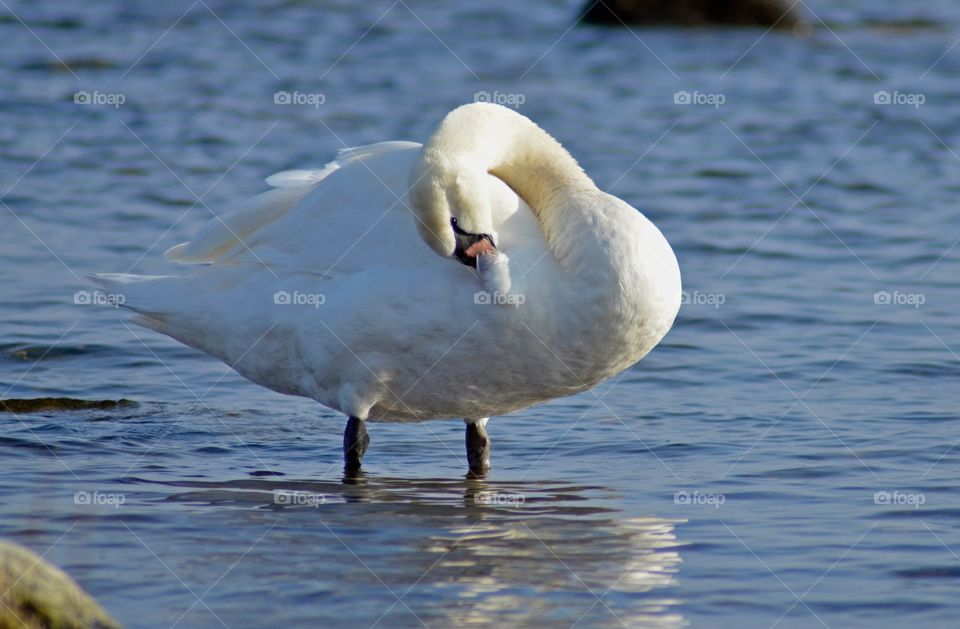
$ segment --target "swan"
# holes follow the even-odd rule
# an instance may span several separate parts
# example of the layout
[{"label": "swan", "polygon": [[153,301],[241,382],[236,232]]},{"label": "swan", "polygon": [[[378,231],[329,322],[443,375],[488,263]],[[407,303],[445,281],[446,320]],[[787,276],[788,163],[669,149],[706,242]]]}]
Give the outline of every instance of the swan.
[{"label": "swan", "polygon": [[501,105],[473,102],[447,113],[425,144],[394,141],[343,150],[325,169],[284,171],[266,179],[272,188],[206,224],[192,241],[168,249],[166,259],[189,267],[175,275],[99,274],[91,277],[105,289],[124,296],[117,301],[133,311],[134,321],[221,360],[249,380],[280,393],[307,397],[348,416],[344,437],[345,471],[358,472],[369,441],[367,421],[417,421],[463,417],[470,477],[484,477],[490,469],[488,418],[582,391],[636,363],[658,344],[672,326],[682,300],[680,271],[673,250],[656,226],[628,203],[600,190],[559,142],[526,117]]}]

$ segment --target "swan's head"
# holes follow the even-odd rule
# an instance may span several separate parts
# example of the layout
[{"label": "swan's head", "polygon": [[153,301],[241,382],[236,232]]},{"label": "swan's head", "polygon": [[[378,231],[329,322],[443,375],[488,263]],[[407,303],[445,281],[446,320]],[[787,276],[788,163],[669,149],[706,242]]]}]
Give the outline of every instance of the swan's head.
[{"label": "swan's head", "polygon": [[438,254],[445,257],[453,257],[468,267],[477,268],[477,260],[482,255],[496,252],[496,233],[493,228],[485,172],[463,167],[457,168],[443,167],[424,159],[414,173],[415,183],[410,193],[419,233],[422,239]]}]

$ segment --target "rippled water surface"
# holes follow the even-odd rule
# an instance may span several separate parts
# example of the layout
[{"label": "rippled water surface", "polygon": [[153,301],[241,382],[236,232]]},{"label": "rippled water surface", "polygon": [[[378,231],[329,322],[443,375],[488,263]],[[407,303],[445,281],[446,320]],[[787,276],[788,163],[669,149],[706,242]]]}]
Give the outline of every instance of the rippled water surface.
[{"label": "rippled water surface", "polygon": [[[62,566],[127,626],[673,626],[953,626],[960,611],[960,456],[957,408],[960,149],[960,12],[955,3],[809,2],[814,30],[807,39],[759,30],[605,30],[573,25],[575,2],[175,2],[2,3],[0,95],[0,264],[0,383],[5,397],[127,398],[138,404],[105,410],[0,415],[0,536],[21,542]],[[363,477],[346,482],[339,471],[342,418],[312,402],[263,391],[213,360],[126,322],[123,311],[81,303],[87,272],[164,272],[161,252],[263,186],[262,178],[284,168],[322,165],[338,148],[386,139],[422,139],[446,111],[481,92],[513,103],[562,141],[600,185],[647,212],[678,252],[688,298],[673,331],[648,359],[596,390],[491,421],[494,472],[486,482],[465,480],[462,423],[375,424]],[[317,106],[274,104],[277,91],[312,95]],[[74,103],[78,91],[101,101],[123,95],[120,105]],[[695,104],[674,103],[686,91]]]}]

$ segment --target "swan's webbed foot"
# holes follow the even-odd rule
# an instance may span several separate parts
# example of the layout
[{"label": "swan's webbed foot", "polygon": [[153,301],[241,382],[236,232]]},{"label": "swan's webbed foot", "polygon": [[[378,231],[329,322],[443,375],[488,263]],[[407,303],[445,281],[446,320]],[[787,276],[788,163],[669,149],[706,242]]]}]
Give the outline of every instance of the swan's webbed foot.
[{"label": "swan's webbed foot", "polygon": [[468,478],[484,478],[490,470],[490,440],[486,429],[487,417],[477,420],[466,419],[466,428],[465,439],[467,456],[469,467]]},{"label": "swan's webbed foot", "polygon": [[370,442],[370,438],[366,430],[365,421],[353,416],[350,416],[345,429],[343,441],[343,446],[345,466],[345,471],[349,473],[358,471],[361,467],[363,457]]}]

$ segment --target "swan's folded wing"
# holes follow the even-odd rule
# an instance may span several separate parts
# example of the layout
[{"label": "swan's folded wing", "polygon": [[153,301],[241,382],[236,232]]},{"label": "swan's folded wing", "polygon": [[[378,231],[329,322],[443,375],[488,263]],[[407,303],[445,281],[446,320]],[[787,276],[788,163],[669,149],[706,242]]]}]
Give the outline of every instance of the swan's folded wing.
[{"label": "swan's folded wing", "polygon": [[420,147],[414,142],[391,141],[341,150],[336,159],[321,169],[300,169],[283,171],[268,177],[266,181],[273,189],[255,196],[234,210],[215,217],[206,224],[190,242],[182,243],[168,249],[165,256],[168,260],[181,263],[211,263],[225,257],[233,257],[245,250],[262,262],[263,258],[252,251],[249,242],[254,240],[257,233],[289,212],[314,188],[334,172],[354,162],[396,151]]},{"label": "swan's folded wing", "polygon": [[256,195],[234,210],[212,219],[203,227],[191,241],[173,246],[164,253],[167,260],[180,263],[208,263],[213,262],[235,247],[238,243],[242,243],[254,232],[281,216],[302,199],[310,191],[308,186],[278,188]]}]

